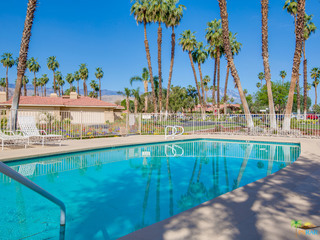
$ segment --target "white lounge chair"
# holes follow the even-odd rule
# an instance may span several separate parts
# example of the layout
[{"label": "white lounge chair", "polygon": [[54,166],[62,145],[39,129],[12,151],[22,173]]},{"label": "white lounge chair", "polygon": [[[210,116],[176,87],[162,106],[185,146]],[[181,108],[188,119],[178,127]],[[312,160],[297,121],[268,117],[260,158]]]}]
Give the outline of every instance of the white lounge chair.
[{"label": "white lounge chair", "polygon": [[29,137],[14,134],[12,131],[6,131],[2,132],[0,129],[0,134],[1,146],[2,150],[4,149],[4,145],[25,145],[25,149],[29,144]]},{"label": "white lounge chair", "polygon": [[45,130],[39,130],[36,125],[35,118],[31,116],[19,116],[18,118],[18,122],[20,129],[24,136],[29,137],[31,142],[41,142],[42,146],[44,146],[45,142],[58,142],[61,147],[61,145],[62,135],[47,134]]}]

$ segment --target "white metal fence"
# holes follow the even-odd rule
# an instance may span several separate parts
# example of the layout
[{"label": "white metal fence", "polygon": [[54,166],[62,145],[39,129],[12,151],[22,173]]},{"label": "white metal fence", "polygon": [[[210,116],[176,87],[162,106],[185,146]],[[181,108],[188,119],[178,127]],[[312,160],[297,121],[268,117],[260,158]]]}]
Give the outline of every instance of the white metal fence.
[{"label": "white metal fence", "polygon": [[[245,115],[241,114],[218,115],[216,114],[159,114],[146,113],[138,114],[115,114],[110,121],[110,114],[107,121],[102,115],[98,117],[91,112],[79,111],[65,111],[61,112],[49,111],[41,111],[19,110],[18,116],[34,116],[39,129],[44,130],[49,134],[60,134],[66,139],[77,139],[138,134],[147,135],[165,135],[165,127],[169,125],[174,126],[176,125],[184,127],[184,134],[202,134],[200,135],[213,134],[248,135],[265,136],[304,137],[309,137],[320,138],[320,115],[311,114],[303,115],[294,115],[290,116],[290,131],[283,131],[283,121],[285,116],[282,114],[275,115],[276,123],[276,128],[271,128],[270,123],[271,115],[265,114],[252,114],[253,124],[253,128],[248,128]],[[0,110],[1,130],[10,130],[10,110]]]}]

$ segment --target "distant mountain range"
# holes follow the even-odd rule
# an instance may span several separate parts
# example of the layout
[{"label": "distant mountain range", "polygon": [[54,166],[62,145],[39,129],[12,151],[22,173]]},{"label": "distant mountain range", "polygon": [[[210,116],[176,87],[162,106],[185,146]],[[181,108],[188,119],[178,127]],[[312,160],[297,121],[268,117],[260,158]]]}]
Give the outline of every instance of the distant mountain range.
[{"label": "distant mountain range", "polygon": [[[102,100],[108,102],[109,102],[113,103],[121,101],[126,98],[120,94],[116,91],[104,89],[104,90],[100,91],[102,92]],[[227,92],[228,97],[229,95],[229,99],[234,98],[234,103],[241,103],[240,98],[238,92],[232,89],[228,89]],[[33,85],[29,84],[27,86],[27,93],[29,96],[33,95],[34,90],[33,89]],[[10,98],[13,94],[15,85],[13,84],[9,84],[9,96]],[[49,95],[54,92],[52,88],[48,88],[46,89],[47,95]],[[222,97],[224,93],[224,89],[220,87],[220,97]],[[208,97],[211,97],[211,91],[208,92]],[[83,89],[80,89],[80,94],[83,94]],[[66,86],[64,89],[67,90]],[[22,90],[22,95],[23,93],[23,88]]]}]

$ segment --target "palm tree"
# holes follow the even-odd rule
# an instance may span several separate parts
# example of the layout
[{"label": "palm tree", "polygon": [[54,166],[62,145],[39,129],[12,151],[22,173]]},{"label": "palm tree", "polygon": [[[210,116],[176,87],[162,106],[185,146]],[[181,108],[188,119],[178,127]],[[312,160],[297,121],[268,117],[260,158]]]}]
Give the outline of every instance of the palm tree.
[{"label": "palm tree", "polygon": [[36,0],[29,0],[28,4],[27,11],[22,37],[20,48],[18,65],[17,70],[17,78],[11,109],[11,130],[16,130],[17,124],[17,111],[19,107],[19,103],[21,91],[23,77],[25,73],[26,67],[27,69],[27,64],[26,64],[29,46],[31,34],[32,27],[34,18],[34,14],[37,6],[38,1]]},{"label": "palm tree", "polygon": [[101,69],[103,68],[98,67],[100,68],[96,68],[96,72],[95,75],[96,77],[99,81],[99,98],[101,101],[101,78],[103,78],[104,74],[103,70]]},{"label": "palm tree", "polygon": [[36,82],[37,90],[37,95],[40,96],[40,92],[42,97],[43,95],[43,89],[42,80],[42,76],[41,78],[37,78]]},{"label": "palm tree", "polygon": [[150,0],[135,0],[135,1],[131,8],[131,14],[133,14],[137,23],[138,24],[139,24],[143,23],[144,27],[144,39],[146,54],[148,65],[152,90],[152,95],[154,107],[154,111],[157,112],[157,102],[155,90],[154,85],[154,79],[152,70],[151,59],[149,44],[147,37],[147,32],[146,25],[150,23],[152,19],[149,13],[150,7]]},{"label": "palm tree", "polygon": [[79,71],[76,71],[73,76],[74,76],[74,80],[77,81],[77,91],[78,95],[80,95],[79,82],[80,78]]},{"label": "palm tree", "polygon": [[[296,42],[292,71],[291,82],[288,96],[284,121],[283,126],[283,130],[288,131],[290,130],[290,122],[292,110],[294,94],[296,86],[299,76],[299,69],[300,67],[302,50],[304,38],[304,28],[305,4],[305,0],[299,0],[297,6],[297,16],[295,28]],[[299,89],[299,87],[296,88]]]},{"label": "palm tree", "polygon": [[258,78],[261,82],[261,84],[259,85],[263,86],[263,81],[265,78],[265,74],[262,72],[261,72],[258,74]]},{"label": "palm tree", "polygon": [[202,111],[203,115],[205,110],[204,107],[204,103],[203,103],[198,83],[196,72],[194,65],[192,56],[192,52],[196,49],[197,43],[196,39],[193,33],[189,30],[185,30],[181,35],[181,36],[179,40],[179,45],[181,45],[183,50],[184,51],[188,52],[189,57],[195,80],[195,84],[197,89],[198,96]]},{"label": "palm tree", "polygon": [[145,112],[149,111],[148,110],[148,84],[150,81],[150,76],[149,72],[147,68],[143,68],[142,76],[135,76],[131,78],[130,79],[131,86],[134,81],[138,81],[143,82],[145,95]]},{"label": "palm tree", "polygon": [[296,228],[296,237],[298,238],[297,228],[302,227],[301,226],[301,223],[302,225],[301,220],[292,220],[291,223],[291,227],[292,227]]},{"label": "palm tree", "polygon": [[55,94],[57,89],[56,84],[56,79],[55,72],[59,67],[60,66],[58,61],[57,61],[55,56],[50,56],[47,60],[47,66],[49,70],[53,71],[53,78],[54,88],[54,92]]},{"label": "palm tree", "polygon": [[72,89],[72,85],[74,81],[74,77],[72,73],[68,73],[66,76],[66,81],[69,83],[70,87],[70,93]]},{"label": "palm tree", "polygon": [[207,99],[207,93],[209,90],[209,83],[211,80],[209,76],[207,74],[205,77],[204,75],[203,81],[205,93],[205,102]]},{"label": "palm tree", "polygon": [[[297,23],[298,5],[297,0],[287,0],[284,5],[283,9],[286,9],[288,13],[294,17],[295,29],[295,34],[297,31]],[[296,80],[297,102],[297,113],[300,114],[300,84],[299,73]],[[299,64],[299,70],[300,68],[300,62]]]},{"label": "palm tree", "polygon": [[317,105],[317,86],[319,85],[320,69],[318,68],[313,68],[311,71],[311,78],[315,80],[313,81],[312,85],[315,89],[315,105]]},{"label": "palm tree", "polygon": [[29,80],[27,76],[25,75],[24,74],[22,82],[24,90],[24,96],[27,96],[27,85],[29,82]]},{"label": "palm tree", "polygon": [[199,72],[200,76],[200,84],[202,96],[202,100],[203,104],[205,104],[205,100],[204,99],[205,95],[204,90],[204,86],[202,74],[201,64],[205,64],[204,63],[208,57],[208,52],[203,45],[203,43],[202,42],[198,42],[196,48],[192,53],[192,57],[195,64],[196,62],[198,65]]},{"label": "palm tree", "polygon": [[305,22],[304,33],[303,52],[304,59],[303,63],[304,81],[304,99],[303,103],[304,107],[304,115],[306,118],[307,108],[307,95],[308,91],[307,90],[308,86],[307,73],[307,67],[306,48],[306,41],[308,40],[312,33],[315,33],[316,27],[314,23],[312,21],[313,15],[309,15],[305,14]]},{"label": "palm tree", "polygon": [[80,78],[83,80],[84,96],[87,96],[87,87],[86,80],[88,79],[89,75],[88,69],[86,64],[82,64],[80,65],[79,74]]},{"label": "palm tree", "polygon": [[282,70],[281,72],[280,70],[280,76],[282,79],[282,84],[284,84],[284,80],[287,75],[286,71]]},{"label": "palm tree", "polygon": [[268,20],[269,4],[269,0],[261,0],[262,23],[262,53],[264,69],[264,74],[263,74],[266,81],[268,97],[269,108],[270,118],[270,125],[271,129],[275,129],[276,127],[276,118],[274,106],[273,96],[272,89],[271,74],[269,60],[268,39]]},{"label": "palm tree", "polygon": [[[240,52],[242,45],[240,42],[238,42],[236,38],[237,34],[238,33],[232,34],[230,31],[229,33],[230,42],[231,46],[231,50],[233,57],[236,55],[238,55]],[[227,70],[225,82],[224,95],[224,112],[226,115],[227,109],[227,89],[229,76],[230,68],[228,64],[227,65]]]},{"label": "palm tree", "polygon": [[256,82],[256,87],[259,89],[261,87],[261,83],[259,81],[257,84]]},{"label": "palm tree", "polygon": [[[56,74],[56,79],[57,83],[56,86],[58,91],[59,89],[59,96],[62,96],[63,94],[63,86],[65,83],[63,79],[63,77],[60,71],[57,71]],[[61,91],[62,89],[62,93]]]},{"label": "palm tree", "polygon": [[124,89],[124,94],[126,97],[126,108],[128,112],[127,112],[129,115],[130,111],[130,102],[129,98],[132,94],[131,90],[127,88]]},{"label": "palm tree", "polygon": [[91,80],[90,85],[91,89],[92,87],[92,92],[89,93],[89,97],[96,98],[98,98],[99,86],[96,82],[95,80]]},{"label": "palm tree", "polygon": [[32,57],[33,58],[30,58],[27,62],[27,66],[29,70],[29,71],[34,73],[34,78],[33,82],[34,88],[34,96],[38,95],[37,94],[36,87],[36,73],[39,72],[40,68],[40,66],[36,59]]},{"label": "palm tree", "polygon": [[0,61],[6,69],[6,80],[5,78],[6,84],[6,100],[10,99],[9,98],[9,91],[8,74],[8,69],[12,67],[15,63],[14,59],[13,58],[11,53],[5,53],[1,56],[1,60]]},{"label": "palm tree", "polygon": [[244,93],[240,82],[240,78],[236,69],[232,55],[232,51],[229,36],[228,16],[227,9],[226,0],[219,0],[220,13],[222,22],[224,48],[225,52],[231,72],[239,92],[240,98],[241,99],[245,114],[248,127],[251,128],[254,126],[246,98]]},{"label": "palm tree", "polygon": [[171,38],[171,58],[168,83],[167,89],[166,104],[166,113],[168,112],[169,106],[169,102],[171,83],[174,63],[175,51],[175,40],[176,42],[175,33],[175,27],[177,27],[180,23],[183,16],[183,10],[187,8],[183,5],[180,5],[176,6],[176,4],[180,1],[178,0],[169,0],[167,4],[168,9],[166,18],[165,19],[165,23],[167,28],[171,27],[172,31]]},{"label": "palm tree", "polygon": [[0,85],[3,89],[3,92],[5,92],[6,88],[6,78],[0,78]]},{"label": "palm tree", "polygon": [[[217,107],[219,110],[220,96],[220,59],[224,51],[223,46],[223,37],[221,25],[221,20],[219,20],[215,19],[215,20],[208,23],[207,24],[208,28],[206,30],[206,34],[205,36],[208,42],[212,48],[209,50],[211,54],[211,55],[215,60],[215,67],[214,86],[214,90],[215,92],[215,84],[217,79]],[[216,95],[213,91],[213,96]]]},{"label": "palm tree", "polygon": [[139,94],[140,89],[138,88],[136,89],[134,89],[131,91],[133,96],[134,96],[134,113],[137,114],[138,112],[138,104],[140,100],[140,92]]},{"label": "palm tree", "polygon": [[41,79],[42,87],[44,87],[44,96],[46,96],[46,84],[47,84],[49,80],[49,76],[48,78],[47,74],[43,74]]},{"label": "palm tree", "polygon": [[158,47],[158,67],[159,87],[158,99],[159,101],[159,108],[160,114],[162,111],[162,56],[161,58],[162,50],[162,28],[161,24],[164,23],[167,16],[167,13],[168,9],[166,1],[162,0],[151,0],[150,13],[151,20],[155,23],[158,23],[158,37],[157,41]]}]

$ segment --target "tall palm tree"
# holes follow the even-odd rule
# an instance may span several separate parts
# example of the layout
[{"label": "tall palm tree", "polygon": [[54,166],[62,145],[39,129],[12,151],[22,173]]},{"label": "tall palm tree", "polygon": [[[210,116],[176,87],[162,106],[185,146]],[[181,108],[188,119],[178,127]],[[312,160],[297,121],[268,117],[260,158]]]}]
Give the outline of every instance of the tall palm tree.
[{"label": "tall palm tree", "polygon": [[5,53],[1,56],[1,60],[0,61],[6,69],[6,79],[5,77],[6,85],[6,100],[10,99],[9,98],[9,91],[8,74],[8,69],[12,67],[15,63],[14,59],[13,58],[11,53]]},{"label": "tall palm tree", "polygon": [[27,96],[27,85],[29,82],[29,80],[27,76],[25,74],[23,77],[22,83],[24,90],[24,96]]},{"label": "tall palm tree", "polygon": [[88,79],[89,75],[88,69],[86,64],[82,64],[80,65],[79,74],[80,78],[83,80],[84,96],[87,96],[88,92],[87,91],[87,87],[86,80]]},{"label": "tall palm tree", "polygon": [[48,78],[47,74],[43,74],[41,79],[42,85],[44,88],[44,96],[46,96],[46,84],[47,84],[49,80],[49,76]]},{"label": "tall palm tree", "polygon": [[27,58],[30,40],[32,27],[33,25],[34,15],[37,5],[38,1],[36,0],[29,0],[27,8],[26,18],[25,20],[21,43],[20,48],[18,65],[17,70],[17,78],[11,109],[11,126],[12,130],[16,130],[17,124],[17,110],[18,110],[21,91],[23,77],[27,66],[26,61],[27,63]]},{"label": "tall palm tree", "polygon": [[[215,91],[215,78],[217,81],[217,99],[216,104],[217,102],[217,107],[219,110],[220,96],[220,59],[224,51],[223,46],[223,35],[221,25],[221,20],[216,19],[206,24],[208,27],[206,30],[206,34],[205,36],[207,40],[211,47],[213,47],[213,51],[212,56],[214,57],[215,61],[215,71],[217,75],[218,76],[214,76],[214,90],[212,91]],[[215,95],[214,92],[213,95]]]},{"label": "tall palm tree", "polygon": [[38,96],[42,96],[43,98],[43,90],[42,77],[38,78],[37,78],[36,82],[37,90],[37,94]]},{"label": "tall palm tree", "polygon": [[74,81],[74,77],[72,73],[68,73],[66,76],[66,81],[69,83],[70,87],[70,93],[72,89],[72,85]]},{"label": "tall palm tree", "polygon": [[34,73],[34,78],[33,82],[34,88],[34,96],[38,95],[37,94],[36,88],[37,90],[36,81],[36,73],[39,72],[40,68],[40,66],[36,59],[32,57],[33,58],[30,58],[27,62],[27,66],[29,70],[29,71]]},{"label": "tall palm tree", "polygon": [[158,37],[157,41],[158,47],[158,67],[159,87],[159,91],[158,96],[159,100],[159,108],[160,114],[162,111],[162,55],[162,23],[164,23],[167,16],[168,7],[167,6],[167,2],[163,0],[151,0],[150,13],[151,20],[155,23],[158,23]]},{"label": "tall palm tree", "polygon": [[166,113],[168,112],[169,106],[169,102],[171,83],[174,63],[176,39],[175,34],[175,27],[177,27],[180,23],[183,16],[183,10],[187,9],[184,5],[180,5],[176,6],[177,3],[178,5],[179,0],[169,0],[167,4],[168,9],[166,18],[165,19],[165,23],[167,28],[171,27],[172,31],[171,38],[171,58],[169,74],[167,90],[166,103]]},{"label": "tall palm tree", "polygon": [[273,96],[272,89],[271,74],[269,60],[268,39],[268,20],[269,4],[269,0],[261,0],[262,23],[262,53],[264,69],[264,77],[266,81],[268,97],[269,108],[270,118],[270,125],[271,129],[275,129],[276,127],[276,118],[274,106]]},{"label": "tall palm tree", "polygon": [[152,96],[154,107],[154,111],[157,112],[157,102],[155,90],[154,85],[154,80],[151,62],[151,58],[148,39],[147,38],[147,24],[151,23],[152,19],[149,12],[150,8],[150,0],[135,0],[135,1],[131,8],[131,14],[133,14],[138,25],[142,23],[144,26],[144,39],[146,54],[147,59],[151,85],[152,91]]},{"label": "tall palm tree", "polygon": [[[56,86],[58,91],[59,89],[59,96],[62,96],[63,94],[63,86],[65,83],[63,79],[63,77],[60,71],[57,71],[56,74],[56,79],[57,83]],[[62,93],[61,91],[62,89]]]},{"label": "tall palm tree", "polygon": [[316,27],[314,23],[312,21],[313,15],[309,15],[305,14],[305,21],[304,34],[303,51],[303,55],[304,59],[303,63],[304,81],[304,99],[303,103],[304,107],[304,115],[306,118],[307,110],[307,95],[308,91],[307,90],[308,86],[307,73],[307,67],[306,48],[306,41],[308,40],[312,33],[315,33],[316,29]]},{"label": "tall palm tree", "polygon": [[103,70],[101,70],[103,69],[99,67],[95,69],[97,70],[96,71],[95,75],[96,77],[99,81],[99,98],[101,101],[101,78],[103,78],[104,74]]},{"label": "tall palm tree", "polygon": [[56,79],[55,74],[56,70],[60,67],[59,63],[56,58],[56,56],[50,56],[47,60],[47,66],[49,70],[53,71],[53,80],[54,88],[54,92],[55,94],[57,89],[56,84]]},{"label": "tall palm tree", "polygon": [[210,88],[209,87],[209,83],[211,80],[209,76],[207,74],[205,77],[204,75],[203,81],[205,93],[205,101],[207,101],[207,92],[208,92]]},{"label": "tall palm tree", "polygon": [[138,106],[140,99],[140,91],[139,93],[140,89],[138,87],[137,89],[133,89],[131,92],[134,97],[134,113],[137,114],[138,112]]},{"label": "tall palm tree", "polygon": [[131,78],[130,79],[131,86],[134,81],[138,81],[143,82],[145,95],[145,112],[149,111],[148,110],[148,85],[150,81],[150,76],[149,72],[147,68],[143,68],[142,76],[135,76]]},{"label": "tall palm tree", "polygon": [[196,72],[194,65],[192,56],[192,52],[196,49],[197,43],[196,39],[193,33],[189,30],[185,30],[181,35],[180,39],[179,40],[179,45],[182,46],[183,51],[185,51],[188,53],[195,80],[195,84],[197,89],[198,96],[200,105],[201,105],[202,113],[204,114],[205,109],[204,108],[204,104],[202,100],[201,93],[199,88],[198,83]]},{"label": "tall palm tree", "polygon": [[[283,9],[286,9],[288,13],[294,17],[295,30],[295,34],[297,30],[297,18],[298,8],[298,4],[297,0],[287,0],[284,5]],[[297,100],[297,113],[300,114],[300,79],[299,74],[298,74],[296,82]],[[299,67],[300,69],[300,65],[299,63]]]},{"label": "tall palm tree", "polygon": [[282,84],[284,84],[284,80],[287,75],[286,71],[282,70],[281,72],[280,70],[280,76],[282,80]]},{"label": "tall palm tree", "polygon": [[79,71],[76,71],[74,74],[74,80],[77,81],[77,92],[79,96],[80,94],[79,84],[80,76]]},{"label": "tall palm tree", "polygon": [[315,81],[313,81],[312,85],[315,89],[315,105],[317,105],[317,87],[319,84],[320,73],[320,69],[318,68],[313,68],[311,71],[311,78]]},{"label": "tall palm tree", "polygon": [[212,106],[214,106],[216,101],[215,100],[216,84],[216,77],[217,65],[216,56],[215,47],[210,45],[208,49],[208,53],[210,57],[210,58],[214,59],[214,71],[213,78],[212,95]]},{"label": "tall palm tree", "polygon": [[[302,50],[304,38],[304,28],[305,4],[305,0],[298,0],[297,5],[297,14],[295,30],[296,40],[295,52],[294,55],[291,82],[288,96],[284,121],[283,126],[283,130],[288,131],[290,130],[290,122],[292,110],[294,94],[295,87],[299,77],[299,71],[301,60]],[[296,88],[299,89],[299,87]]]},{"label": "tall palm tree", "polygon": [[[238,55],[240,52],[242,45],[240,42],[238,42],[236,38],[237,34],[238,33],[232,34],[230,31],[229,33],[229,37],[231,46],[231,50],[233,57],[236,55]],[[229,76],[230,68],[228,64],[227,65],[227,70],[225,82],[224,95],[224,112],[226,115],[227,111],[227,89]]]},{"label": "tall palm tree", "polygon": [[96,98],[98,98],[99,86],[96,82],[97,81],[93,80],[90,82],[90,87],[92,88],[92,92],[89,93],[89,97]]},{"label": "tall palm tree", "polygon": [[219,0],[220,13],[222,22],[223,35],[223,39],[225,55],[226,55],[231,72],[239,92],[240,97],[244,110],[247,123],[248,127],[251,128],[254,126],[253,123],[252,116],[251,116],[247,101],[240,82],[240,78],[236,69],[232,55],[232,51],[229,36],[228,16],[227,9],[226,0]]},{"label": "tall palm tree", "polygon": [[201,64],[204,64],[206,60],[208,57],[208,52],[203,45],[203,43],[202,42],[198,42],[196,46],[196,49],[192,52],[192,56],[194,63],[197,63],[198,65],[200,77],[200,83],[202,96],[202,100],[203,104],[205,104],[205,100],[204,99],[205,95],[204,90],[204,86],[202,74]]}]

